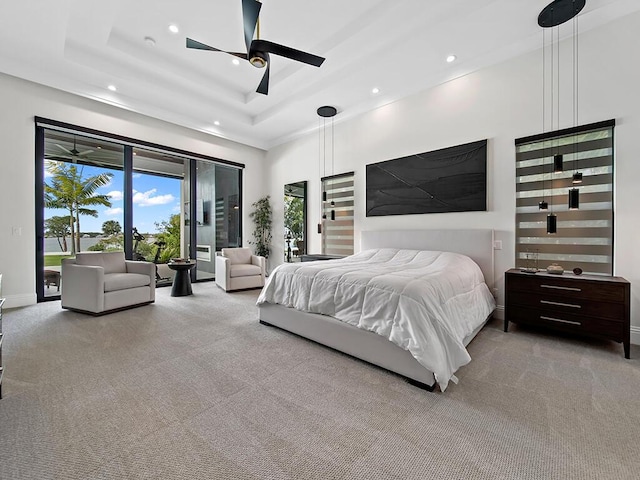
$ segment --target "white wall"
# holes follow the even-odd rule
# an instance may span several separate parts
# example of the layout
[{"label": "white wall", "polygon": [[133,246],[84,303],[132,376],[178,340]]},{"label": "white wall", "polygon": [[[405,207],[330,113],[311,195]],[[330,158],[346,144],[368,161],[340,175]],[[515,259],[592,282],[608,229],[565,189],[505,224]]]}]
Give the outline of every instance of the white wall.
[{"label": "white wall", "polygon": [[[427,228],[494,228],[497,238],[503,240],[503,251],[496,251],[496,268],[499,291],[499,305],[503,305],[503,272],[514,266],[515,248],[515,139],[542,132],[541,51],[536,51],[516,59],[457,79],[341,123],[337,114],[335,128],[335,172],[356,171],[356,247],[361,230]],[[611,119],[616,119],[615,140],[615,274],[632,281],[632,322],[634,333],[640,334],[640,223],[638,219],[640,171],[637,146],[640,127],[640,66],[630,53],[636,51],[640,28],[640,13],[595,30],[580,34],[579,123],[584,124]],[[488,212],[478,212],[414,215],[366,218],[365,213],[365,165],[406,155],[442,148],[485,138],[489,139],[488,164]],[[309,180],[309,252],[320,252],[320,235],[316,234],[320,205],[318,137],[317,133],[270,150],[267,155],[270,177],[270,195],[274,198],[275,232],[283,231],[283,184]],[[560,129],[573,126],[570,83],[561,90],[567,106],[562,111]],[[280,236],[274,235],[274,252],[280,252],[284,247]],[[271,267],[282,261],[282,255],[273,253]],[[568,83],[571,78],[569,65],[564,76]]]},{"label": "white wall", "polygon": [[[115,107],[8,76],[0,74],[0,190],[0,270],[3,274],[3,294],[7,299],[6,308],[35,303],[35,225],[34,216],[35,206],[34,183],[35,157],[35,130],[34,117],[38,116],[159,144],[245,164],[243,179],[244,204],[243,237],[245,245],[253,228],[248,214],[251,210],[251,203],[264,195],[264,151],[246,146],[147,117]],[[14,234],[14,227],[21,228],[21,235]]]}]

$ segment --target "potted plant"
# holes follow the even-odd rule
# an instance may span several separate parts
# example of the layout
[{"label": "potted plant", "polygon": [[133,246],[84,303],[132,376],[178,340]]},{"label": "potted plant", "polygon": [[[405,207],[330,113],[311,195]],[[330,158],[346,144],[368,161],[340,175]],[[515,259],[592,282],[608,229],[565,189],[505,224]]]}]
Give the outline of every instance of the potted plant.
[{"label": "potted plant", "polygon": [[270,197],[266,196],[253,203],[254,210],[249,216],[253,219],[254,225],[253,237],[255,241],[250,241],[249,243],[256,246],[255,251],[256,255],[262,256],[268,258],[270,254],[270,245],[272,236],[271,232],[272,224],[272,209],[270,203]]}]

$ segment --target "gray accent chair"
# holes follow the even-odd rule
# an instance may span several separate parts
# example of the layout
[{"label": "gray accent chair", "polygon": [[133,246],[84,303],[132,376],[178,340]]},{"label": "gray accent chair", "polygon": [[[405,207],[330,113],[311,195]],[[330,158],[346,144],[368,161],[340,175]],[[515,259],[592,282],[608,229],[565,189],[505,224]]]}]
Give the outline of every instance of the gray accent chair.
[{"label": "gray accent chair", "polygon": [[221,251],[216,253],[215,262],[215,278],[216,284],[226,291],[256,288],[261,288],[264,286],[266,273],[266,261],[265,257],[254,255],[249,248],[223,248]]},{"label": "gray accent chair", "polygon": [[123,252],[84,252],[77,254],[75,259],[63,259],[61,271],[62,277],[61,302],[62,308],[97,315],[151,303],[155,301],[155,266],[152,262],[132,261],[126,260]]}]

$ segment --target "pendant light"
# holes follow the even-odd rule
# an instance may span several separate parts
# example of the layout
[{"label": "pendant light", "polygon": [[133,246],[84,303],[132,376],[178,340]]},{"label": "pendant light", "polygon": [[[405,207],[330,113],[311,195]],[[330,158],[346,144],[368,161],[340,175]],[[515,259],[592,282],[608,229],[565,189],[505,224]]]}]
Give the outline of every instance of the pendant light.
[{"label": "pendant light", "polygon": [[[538,205],[540,211],[547,211],[549,208],[548,203],[545,199],[546,190],[545,189],[545,177],[546,175],[545,170],[545,166],[544,155],[543,153],[542,166],[542,201],[539,202]],[[544,118],[544,113],[543,116]]]},{"label": "pendant light", "polygon": [[[578,123],[578,15],[582,10],[586,4],[586,0],[554,0],[541,11],[538,18],[538,23],[541,27],[546,28],[558,27],[569,20],[573,19],[572,56],[573,92],[573,123],[575,128]],[[572,178],[572,183],[577,184],[582,183],[583,174],[575,169],[576,161],[576,141],[574,136],[574,157],[573,162],[574,172]],[[561,173],[564,169],[562,154],[558,153],[554,157],[554,173]],[[558,60],[558,127],[559,125],[560,107],[559,103],[560,81],[559,47],[560,41],[558,33],[557,43]],[[553,110],[553,68],[552,71],[552,81],[551,102]],[[553,31],[551,50],[553,67]]]},{"label": "pendant light", "polygon": [[[543,31],[543,40],[542,51],[543,59],[542,92],[542,130],[544,133],[545,127],[546,111],[545,107],[546,89],[546,51],[545,46],[544,29]],[[548,204],[545,198],[546,191],[545,188],[545,171],[544,148],[544,143],[543,146],[542,171],[542,201],[539,202],[538,205],[540,211],[548,211]]]},{"label": "pendant light", "polygon": [[[323,177],[326,177],[326,138],[327,128],[326,119],[330,117],[331,121],[332,167],[333,170],[333,118],[337,113],[337,109],[332,106],[322,106],[317,109],[317,113],[319,117],[319,160],[322,164]],[[322,181],[321,221],[327,219],[327,216],[325,212],[325,204],[328,199],[324,181]],[[332,209],[330,213],[330,219],[335,221],[335,210]],[[318,225],[318,233],[322,233],[322,226],[320,222]],[[335,206],[335,203],[332,199],[331,206]]]},{"label": "pendant light", "polygon": [[557,232],[557,216],[553,213],[551,213],[547,215],[547,234],[556,234]]},{"label": "pendant light", "polygon": [[555,173],[562,173],[564,169],[563,166],[563,155],[561,154],[555,154],[553,158],[554,172]]},{"label": "pendant light", "polygon": [[[569,20],[574,18],[573,29],[573,100],[574,128],[577,124],[577,16],[586,4],[586,0],[554,0],[540,12],[538,19],[538,25],[544,29],[558,27]],[[551,30],[551,131],[553,131],[554,83],[554,49],[553,30]],[[560,123],[560,104],[559,100],[560,84],[560,65],[559,58],[560,46],[559,29],[556,29],[558,33],[556,42],[558,67],[557,71],[558,93],[557,103],[558,127]],[[579,191],[576,187],[569,189],[569,210],[579,209]],[[553,157],[553,173],[560,173],[564,171],[564,157],[557,150]],[[557,234],[557,216],[552,212],[547,215],[547,234]],[[574,153],[573,160],[574,171],[572,183],[580,183],[582,179],[582,173],[575,170],[576,150],[576,142],[574,137]],[[545,77],[546,60],[544,55],[545,45],[543,32],[543,77]],[[543,78],[543,131],[544,129],[544,109],[545,101],[544,94],[545,78]],[[543,201],[539,203],[540,210],[544,210],[545,203],[543,194]]]},{"label": "pendant light", "polygon": [[568,206],[569,210],[575,210],[579,209],[579,189],[577,188],[571,188],[569,191],[569,197]]},{"label": "pendant light", "polygon": [[[573,84],[574,96],[573,100],[574,112],[574,127],[578,125],[578,108],[579,104],[578,99],[578,81],[579,73],[578,62],[579,58],[578,43],[578,15],[576,14],[573,18]],[[575,185],[583,183],[583,174],[576,169],[577,155],[577,141],[576,134],[574,134],[574,145],[573,168],[574,172],[572,178],[572,183],[574,186],[569,191],[569,197],[568,206],[569,210],[575,210],[579,209],[579,189],[575,188]]]}]

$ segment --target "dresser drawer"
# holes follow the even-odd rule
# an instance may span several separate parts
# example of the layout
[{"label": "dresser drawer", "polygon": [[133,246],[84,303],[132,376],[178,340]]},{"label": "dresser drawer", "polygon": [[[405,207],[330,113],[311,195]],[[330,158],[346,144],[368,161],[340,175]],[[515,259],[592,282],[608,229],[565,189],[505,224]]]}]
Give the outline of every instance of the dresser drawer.
[{"label": "dresser drawer", "polygon": [[540,294],[517,291],[511,291],[509,294],[509,303],[514,305],[537,308],[551,312],[557,312],[595,317],[601,317],[621,322],[625,320],[625,305],[622,303],[601,302],[583,298],[578,298],[566,297],[561,294],[559,296],[555,291],[553,295],[546,292]]},{"label": "dresser drawer", "polygon": [[525,275],[515,275],[507,274],[507,289],[511,291],[517,291],[530,293],[540,295],[552,294],[568,298],[586,298],[596,301],[621,302],[625,302],[625,284],[597,280],[591,281],[584,278],[569,278],[562,276],[554,277],[550,275],[539,275],[535,274]]},{"label": "dresser drawer", "polygon": [[624,323],[613,320],[558,312],[554,312],[544,309],[531,308],[516,306],[508,308],[506,313],[508,320],[512,322],[547,327],[565,331],[598,336],[618,341],[623,338]]}]

